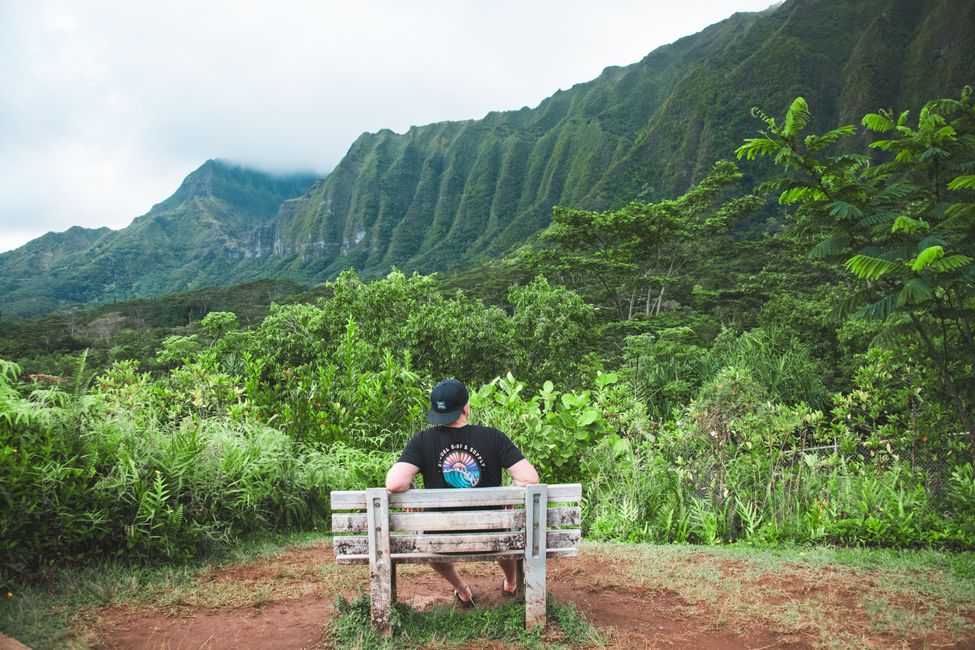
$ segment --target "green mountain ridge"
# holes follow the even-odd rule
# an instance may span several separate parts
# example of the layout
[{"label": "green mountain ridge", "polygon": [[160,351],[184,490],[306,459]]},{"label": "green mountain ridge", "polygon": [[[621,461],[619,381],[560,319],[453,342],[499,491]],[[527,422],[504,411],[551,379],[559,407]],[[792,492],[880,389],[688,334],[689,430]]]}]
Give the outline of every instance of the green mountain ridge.
[{"label": "green mountain ridge", "polygon": [[[597,78],[555,93],[534,108],[489,113],[482,119],[414,126],[401,135],[388,130],[360,135],[327,178],[278,191],[270,182],[227,177],[227,194],[208,180],[204,164],[175,194],[127,228],[64,255],[61,263],[50,253],[47,269],[23,281],[21,249],[0,256],[0,295],[9,311],[40,314],[71,302],[102,302],[270,278],[308,285],[331,278],[350,266],[369,278],[396,268],[426,272],[463,270],[507,253],[547,226],[553,205],[606,211],[639,197],[651,201],[678,195],[702,178],[716,159],[726,158],[760,126],[750,112],[755,105],[771,115],[780,115],[796,96],[806,97],[815,115],[813,130],[824,130],[878,108],[915,109],[932,97],[955,95],[975,71],[975,0],[790,0],[760,13],[738,13],[700,32],[654,50],[637,64],[606,68]],[[750,181],[761,180],[767,167],[749,165]]]},{"label": "green mountain ridge", "polygon": [[880,107],[915,108],[931,97],[956,93],[975,71],[975,2],[967,1],[867,0],[840,3],[823,0],[791,0],[762,13],[739,13],[694,35],[656,49],[636,65],[606,68],[598,78],[554,94],[535,108],[489,114],[480,120],[441,123],[413,128],[401,135],[386,131],[360,136],[333,172],[306,195],[283,210],[278,223],[281,250],[292,257],[274,264],[276,271],[304,280],[331,276],[351,266],[372,277],[395,267],[426,272],[463,269],[510,250],[547,225],[552,205],[609,210],[637,197],[652,200],[678,195],[703,177],[715,159],[730,157],[735,147],[758,128],[750,109],[757,105],[772,114],[781,113],[796,96],[805,96],[815,110],[817,128],[829,128]]},{"label": "green mountain ridge", "polygon": [[274,219],[282,202],[307,190],[318,177],[307,174],[275,176],[212,159],[190,174],[172,196],[159,204],[125,228],[116,231],[105,228],[94,230],[73,228],[65,233],[50,233],[18,249],[0,255],[0,289],[6,314],[39,315],[72,305],[158,296],[223,283],[241,260],[258,253],[254,242],[256,229]]}]

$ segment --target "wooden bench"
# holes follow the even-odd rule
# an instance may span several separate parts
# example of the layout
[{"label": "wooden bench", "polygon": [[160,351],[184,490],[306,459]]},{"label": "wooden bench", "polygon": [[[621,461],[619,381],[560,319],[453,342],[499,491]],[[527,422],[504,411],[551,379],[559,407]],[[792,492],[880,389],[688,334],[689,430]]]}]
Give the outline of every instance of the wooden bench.
[{"label": "wooden bench", "polygon": [[[390,634],[390,609],[396,598],[396,567],[397,563],[480,562],[511,558],[518,560],[518,593],[525,598],[525,626],[544,625],[546,617],[546,557],[577,555],[581,537],[581,484],[546,485],[520,487],[412,490],[402,493],[390,493],[384,488],[331,492],[333,546],[337,564],[369,564],[372,621],[383,634]],[[485,507],[501,508],[494,510],[478,509]]]}]

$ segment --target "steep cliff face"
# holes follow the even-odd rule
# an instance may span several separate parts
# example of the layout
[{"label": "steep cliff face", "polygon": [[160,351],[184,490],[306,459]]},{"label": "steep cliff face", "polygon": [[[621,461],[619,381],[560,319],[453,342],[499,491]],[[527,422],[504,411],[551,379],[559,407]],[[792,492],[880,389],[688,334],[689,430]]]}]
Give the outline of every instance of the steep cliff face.
[{"label": "steep cliff face", "polygon": [[254,233],[263,226],[271,228],[282,202],[305,192],[317,178],[309,175],[274,176],[217,161],[208,161],[188,176],[174,194],[120,231],[73,228],[64,233],[50,233],[20,248],[0,255],[0,290],[6,314],[37,315],[71,304],[100,302],[161,295],[231,281],[234,270],[242,260],[264,254]]},{"label": "steep cliff face", "polygon": [[[210,160],[188,177],[176,193],[121,231],[75,229],[41,238],[20,249],[0,255],[0,300],[6,313],[42,314],[72,303],[104,302],[267,278],[286,279],[306,284],[322,281],[351,266],[373,277],[395,267],[426,272],[463,269],[515,247],[547,225],[553,205],[604,210],[637,198],[653,200],[681,193],[706,173],[714,160],[730,157],[744,138],[754,135],[759,124],[751,115],[752,106],[779,116],[797,95],[805,96],[815,115],[814,131],[828,129],[882,107],[913,110],[930,98],[956,95],[964,84],[975,81],[975,0],[790,0],[765,12],[740,14],[656,50],[635,65],[607,68],[598,78],[554,94],[533,109],[490,113],[482,119],[418,126],[401,135],[385,130],[360,136],[327,179],[274,177]],[[749,165],[757,181],[763,167]]]},{"label": "steep cliff face", "polygon": [[374,275],[395,266],[426,271],[460,268],[511,248],[546,225],[553,205],[605,209],[637,197],[653,199],[679,194],[701,177],[716,159],[729,157],[743,138],[753,135],[758,125],[749,112],[754,105],[778,115],[797,94],[806,97],[816,114],[817,128],[828,128],[881,107],[912,108],[935,96],[956,94],[975,69],[975,3],[969,0],[792,0],[763,13],[738,14],[695,35],[656,50],[639,63],[623,68],[608,68],[596,79],[551,96],[534,109],[489,114],[482,120],[426,125],[398,135],[387,130],[361,136],[331,175],[283,213],[279,222],[280,249],[296,255],[289,267],[302,276],[307,269],[332,274],[351,266]]}]

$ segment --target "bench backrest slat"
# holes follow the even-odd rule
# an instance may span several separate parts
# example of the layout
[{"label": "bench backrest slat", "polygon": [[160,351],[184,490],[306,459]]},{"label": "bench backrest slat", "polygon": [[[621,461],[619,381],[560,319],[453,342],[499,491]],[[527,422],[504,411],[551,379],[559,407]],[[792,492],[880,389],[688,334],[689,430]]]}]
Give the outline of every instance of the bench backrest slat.
[{"label": "bench backrest slat", "polygon": [[[406,492],[389,494],[389,507],[394,509],[403,508],[465,507],[520,505],[524,503],[524,488],[512,487],[460,489],[434,489],[410,490]],[[364,510],[366,503],[365,491],[331,491],[331,510]],[[548,503],[569,503],[582,501],[581,484],[548,485]]]}]

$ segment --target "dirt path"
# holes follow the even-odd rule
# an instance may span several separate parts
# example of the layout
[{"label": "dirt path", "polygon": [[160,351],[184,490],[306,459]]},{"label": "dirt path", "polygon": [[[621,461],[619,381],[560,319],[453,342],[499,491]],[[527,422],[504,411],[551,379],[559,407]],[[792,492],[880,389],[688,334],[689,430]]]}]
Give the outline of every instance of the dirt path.
[{"label": "dirt path", "polygon": [[[803,599],[820,599],[837,610],[840,638],[856,639],[854,647],[975,647],[975,636],[966,640],[936,629],[915,638],[894,638],[887,629],[870,632],[855,601],[856,589],[844,576],[808,581],[780,574],[758,576],[769,585],[767,590],[748,589],[760,601],[742,609],[741,592],[713,599],[700,599],[670,580],[647,580],[630,559],[586,548],[578,558],[555,560],[549,562],[549,588],[556,600],[571,603],[606,636],[609,648],[811,648],[825,645],[821,630],[808,628],[806,624],[783,623],[764,615],[742,616],[742,611],[761,611],[761,607],[802,606]],[[332,605],[337,595],[353,598],[368,578],[363,567],[336,567],[329,546],[319,546],[294,548],[279,556],[216,571],[200,578],[194,588],[164,597],[154,608],[117,607],[98,611],[95,631],[100,649],[273,649],[328,648],[327,625],[338,614]],[[419,610],[450,603],[450,593],[443,581],[426,567],[405,566],[400,569],[399,599]],[[482,608],[501,603],[499,573],[492,565],[465,565],[464,570]],[[728,580],[741,579],[742,568],[731,561],[712,567]],[[713,557],[701,555],[699,562],[713,562]],[[975,612],[970,612],[968,623],[975,623]]]}]

